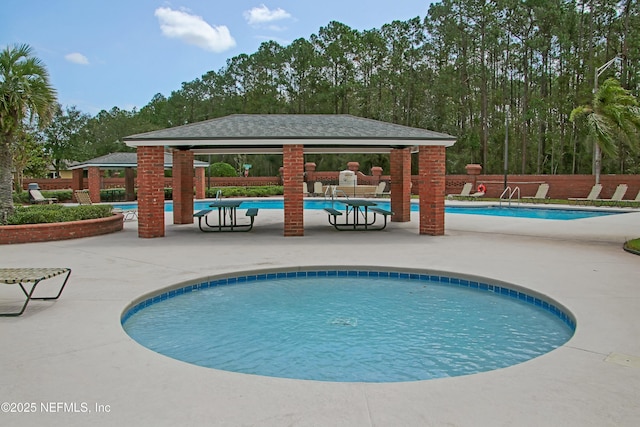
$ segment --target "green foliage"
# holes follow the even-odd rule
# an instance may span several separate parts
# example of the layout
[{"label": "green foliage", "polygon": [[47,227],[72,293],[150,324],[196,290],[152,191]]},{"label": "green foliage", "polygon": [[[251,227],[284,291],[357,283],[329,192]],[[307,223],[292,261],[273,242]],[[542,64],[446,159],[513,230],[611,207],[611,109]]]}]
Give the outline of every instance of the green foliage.
[{"label": "green foliage", "polygon": [[13,150],[18,143],[17,136],[25,119],[33,120],[37,118],[40,125],[44,126],[51,119],[56,103],[56,93],[50,83],[47,69],[39,59],[33,56],[33,52],[30,46],[25,44],[6,47],[0,53],[0,223],[14,210],[12,195]]},{"label": "green foliage", "polygon": [[109,205],[100,205],[66,206],[58,204],[53,204],[49,205],[37,205],[25,207],[20,206],[16,207],[13,214],[8,217],[8,225],[34,224],[45,223],[65,222],[92,219],[104,218],[112,215],[112,207]]},{"label": "green foliage", "polygon": [[206,189],[206,198],[215,198],[218,190],[221,190],[222,197],[265,197],[283,195],[283,186],[248,186],[246,187],[225,187]]},{"label": "green foliage", "polygon": [[227,163],[221,162],[217,162],[210,165],[209,170],[210,168],[210,176],[215,177],[234,177],[238,175],[234,167]]},{"label": "green foliage", "polygon": [[[56,198],[60,202],[71,202],[73,194],[72,190],[43,190],[41,192],[45,198]],[[22,205],[30,204],[29,193],[28,191],[22,191],[19,193],[13,193],[13,200],[15,204],[24,204]]]}]

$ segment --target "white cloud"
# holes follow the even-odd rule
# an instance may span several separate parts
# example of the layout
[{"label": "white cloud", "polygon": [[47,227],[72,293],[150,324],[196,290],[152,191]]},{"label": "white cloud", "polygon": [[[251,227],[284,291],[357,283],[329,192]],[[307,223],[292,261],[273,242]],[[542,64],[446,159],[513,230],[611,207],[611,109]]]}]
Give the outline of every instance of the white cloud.
[{"label": "white cloud", "polygon": [[219,53],[234,47],[236,43],[229,30],[226,26],[211,26],[199,16],[190,14],[184,11],[179,11],[162,7],[155,10],[155,16],[158,18],[162,32],[166,37],[179,39],[185,42],[213,52]]},{"label": "white cloud", "polygon": [[66,55],[65,54],[65,59],[70,62],[77,64],[83,65],[87,65],[90,63],[89,62],[88,58],[80,53],[74,52],[75,53],[70,53]]},{"label": "white cloud", "polygon": [[274,10],[270,10],[266,5],[262,4],[263,5],[258,6],[244,12],[244,16],[247,21],[249,25],[258,25],[266,23],[284,19],[291,18],[291,14],[280,8]]}]

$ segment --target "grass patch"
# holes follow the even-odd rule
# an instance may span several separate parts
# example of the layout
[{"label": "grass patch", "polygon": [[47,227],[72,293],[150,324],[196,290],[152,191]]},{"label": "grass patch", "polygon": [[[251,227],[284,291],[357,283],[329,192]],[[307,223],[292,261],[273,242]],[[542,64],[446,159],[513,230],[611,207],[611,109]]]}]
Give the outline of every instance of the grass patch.
[{"label": "grass patch", "polygon": [[67,206],[55,204],[49,205],[37,205],[24,207],[18,206],[15,208],[14,213],[7,218],[7,225],[17,225],[64,222],[111,217],[113,208],[109,205]]},{"label": "grass patch", "polygon": [[638,239],[627,240],[629,241],[625,242],[625,247],[634,251],[640,252],[640,238],[636,238]]}]

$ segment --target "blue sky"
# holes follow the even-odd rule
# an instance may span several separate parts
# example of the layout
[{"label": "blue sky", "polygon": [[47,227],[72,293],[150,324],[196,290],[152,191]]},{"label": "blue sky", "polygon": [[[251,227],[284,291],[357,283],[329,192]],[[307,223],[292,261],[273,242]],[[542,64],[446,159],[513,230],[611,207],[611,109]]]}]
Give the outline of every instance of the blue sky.
[{"label": "blue sky", "polygon": [[60,103],[65,106],[75,105],[78,109],[91,115],[116,107],[129,110],[145,106],[157,92],[167,96],[184,82],[192,81],[210,70],[218,70],[226,64],[226,60],[242,53],[251,54],[266,40],[275,40],[284,46],[298,38],[307,38],[334,19],[358,30],[377,28],[394,20],[405,20],[418,16],[424,18],[431,2],[427,0],[324,0],[319,3],[301,0],[261,1],[230,0],[226,1],[198,0],[162,1],[136,0],[3,0],[0,22],[0,48],[15,44],[29,44],[48,69]]}]

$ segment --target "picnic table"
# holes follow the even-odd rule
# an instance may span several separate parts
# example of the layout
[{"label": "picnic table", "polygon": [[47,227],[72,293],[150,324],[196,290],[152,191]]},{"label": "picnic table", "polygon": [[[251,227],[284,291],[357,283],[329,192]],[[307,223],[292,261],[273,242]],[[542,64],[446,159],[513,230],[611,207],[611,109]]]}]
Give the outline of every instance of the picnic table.
[{"label": "picnic table", "polygon": [[[387,216],[393,215],[393,212],[379,207],[376,202],[368,200],[350,199],[346,200],[340,200],[336,202],[345,205],[345,222],[338,222],[338,216],[344,215],[341,211],[334,208],[327,208],[323,209],[328,213],[328,222],[340,231],[350,230],[357,231],[378,231],[384,229],[387,224]],[[383,225],[375,225],[379,216],[383,217]]]},{"label": "picnic table", "polygon": [[[220,199],[213,202],[209,205],[212,209],[201,210],[193,215],[198,218],[198,224],[201,231],[206,232],[239,231],[250,231],[253,226],[255,217],[258,213],[258,208],[249,208],[244,215],[250,218],[250,223],[238,223],[237,216],[237,211],[243,202],[242,200],[234,199]],[[214,212],[217,208],[218,216],[217,224],[209,224],[210,214]],[[204,227],[202,222],[204,217]]]}]

